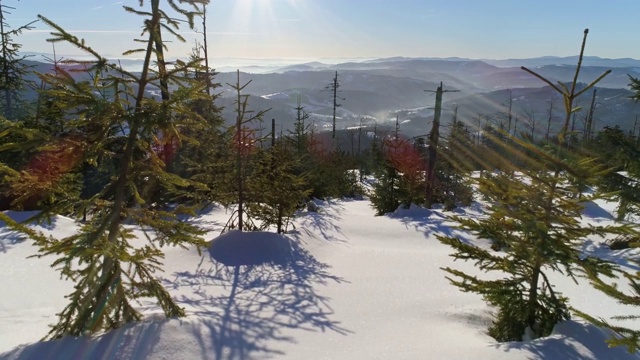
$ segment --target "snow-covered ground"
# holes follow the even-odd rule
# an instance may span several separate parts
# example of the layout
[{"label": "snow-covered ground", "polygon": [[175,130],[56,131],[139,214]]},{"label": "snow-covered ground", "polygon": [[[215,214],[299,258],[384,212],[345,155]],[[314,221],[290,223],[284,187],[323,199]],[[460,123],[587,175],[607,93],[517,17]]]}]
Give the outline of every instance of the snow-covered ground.
[{"label": "snow-covered ground", "polygon": [[[49,267],[52,258],[27,258],[37,251],[29,240],[0,227],[0,359],[368,359],[640,359],[638,354],[628,354],[624,348],[608,348],[604,341],[609,336],[607,332],[578,320],[562,322],[551,336],[531,341],[499,344],[486,334],[491,311],[477,295],[463,293],[448,283],[441,268],[448,266],[474,271],[472,264],[451,261],[451,249],[436,241],[435,234],[455,234],[483,246],[490,246],[456,230],[441,211],[415,208],[376,218],[367,200],[321,202],[319,213],[303,213],[295,222],[296,229],[285,237],[273,234],[249,235],[228,232],[200,255],[195,249],[167,248],[162,282],[188,313],[187,318],[166,320],[161,317],[158,307],[150,302],[138,305],[148,316],[144,321],[92,338],[70,338],[49,342],[38,342],[66,303],[64,296],[72,290],[72,284],[59,279],[58,273]],[[634,312],[589,287],[586,281],[578,285],[558,274],[553,279],[575,307],[593,315],[606,317]],[[228,217],[223,208],[213,208],[192,220],[210,228],[209,239],[215,239]],[[588,205],[584,221],[603,223],[610,221],[615,204],[602,203]],[[628,250],[609,252],[601,244],[601,239],[588,239],[584,250],[627,264],[621,259],[637,252]],[[51,225],[37,227],[46,233],[61,237],[75,231],[76,225],[70,218],[56,217]],[[455,214],[474,217],[482,215],[480,203]],[[276,245],[282,252],[265,253],[263,246],[253,245],[262,240]],[[257,255],[272,264],[246,266],[230,266],[256,260]],[[28,214],[12,213],[15,218]]]}]

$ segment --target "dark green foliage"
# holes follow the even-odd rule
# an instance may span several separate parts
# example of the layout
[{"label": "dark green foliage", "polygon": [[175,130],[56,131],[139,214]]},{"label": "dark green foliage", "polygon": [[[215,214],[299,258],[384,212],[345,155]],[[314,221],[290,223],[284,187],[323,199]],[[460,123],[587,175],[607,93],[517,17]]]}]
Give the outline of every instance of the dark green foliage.
[{"label": "dark green foliage", "polygon": [[478,156],[474,152],[474,147],[469,130],[463,123],[457,121],[453,123],[449,136],[440,151],[440,160],[437,165],[436,170],[436,177],[438,180],[438,184],[435,190],[436,197],[436,201],[445,205],[445,210],[453,210],[457,205],[468,206],[473,202],[473,191],[467,178],[471,170],[476,166],[474,158]]},{"label": "dark green foliage", "polygon": [[232,141],[232,133],[228,132],[219,132],[213,129],[200,135],[199,141],[203,142],[202,146],[194,146],[193,151],[180,156],[184,156],[184,161],[188,166],[187,170],[193,180],[206,185],[206,188],[195,189],[191,194],[196,202],[203,203],[217,202],[226,207],[231,206],[237,201],[235,175],[233,159],[234,154]]},{"label": "dark green foliage", "polygon": [[634,138],[626,134],[618,127],[606,127],[598,133],[592,141],[586,145],[589,150],[600,159],[601,163],[611,169],[598,180],[597,184],[601,191],[607,193],[610,199],[619,203],[617,214],[618,220],[623,220],[630,214],[640,214],[640,184],[638,180],[640,176],[640,147]]},{"label": "dark green foliage", "polygon": [[225,229],[237,229],[241,231],[245,229],[245,220],[252,225],[246,228],[257,228],[250,219],[245,219],[246,212],[245,205],[249,199],[249,195],[246,190],[246,185],[255,164],[254,157],[254,153],[258,150],[257,143],[262,139],[257,139],[255,129],[250,128],[246,125],[255,121],[262,121],[262,116],[271,109],[264,110],[254,113],[247,109],[249,102],[249,95],[242,95],[242,91],[252,82],[250,80],[242,86],[240,82],[240,69],[237,72],[237,79],[235,84],[228,84],[236,93],[237,98],[234,104],[236,109],[236,123],[233,131],[232,144],[233,154],[232,152],[233,169],[231,173],[234,178],[232,182],[233,186],[232,196],[233,204],[237,205],[237,209],[232,213]]},{"label": "dark green foliage", "polygon": [[[423,139],[419,138],[412,142],[399,138],[397,139],[388,139],[383,142],[383,149],[376,158],[378,165],[376,173],[377,182],[370,197],[373,206],[379,215],[394,211],[401,205],[407,209],[411,204],[428,206],[426,192],[426,170],[428,158],[428,147]],[[439,143],[439,159],[436,164],[432,189],[431,200],[435,203],[445,204],[446,210],[451,210],[459,205],[465,206],[470,205],[473,199],[473,193],[465,175],[469,173],[471,165],[468,154],[473,151],[469,135],[462,123],[458,122],[451,134],[444,142]]]},{"label": "dark green foliage", "polygon": [[[577,190],[567,180],[566,171],[551,171],[546,166],[561,166],[562,162],[551,154],[540,151],[540,155],[546,159],[547,165],[537,171],[527,171],[522,175],[503,173],[487,174],[478,180],[479,191],[490,203],[486,218],[479,220],[456,218],[462,228],[483,239],[488,239],[505,252],[500,254],[468,244],[451,237],[439,237],[440,241],[453,247],[455,252],[452,256],[457,259],[474,261],[482,271],[497,271],[505,274],[504,278],[496,280],[483,280],[450,268],[443,269],[453,275],[451,282],[462,290],[479,293],[490,304],[496,307],[496,318],[489,331],[498,341],[520,341],[528,327],[534,336],[547,336],[557,322],[570,316],[568,301],[557,292],[547,276],[548,272],[560,272],[574,278],[587,271],[600,271],[608,268],[606,264],[590,259],[581,259],[580,245],[583,239],[590,235],[604,233],[613,229],[593,227],[584,227],[579,221],[583,204],[571,195]],[[585,168],[593,168],[589,160],[576,165]]]},{"label": "dark green foliage", "polygon": [[[93,61],[81,61],[93,81],[78,81],[64,71],[40,76],[50,85],[45,91],[46,98],[51,99],[64,122],[65,130],[55,136],[39,136],[33,145],[34,156],[22,172],[10,171],[9,191],[17,193],[19,199],[50,196],[52,188],[63,192],[64,199],[50,199],[40,202],[42,217],[63,213],[68,209],[76,211],[78,216],[88,212],[87,220],[79,233],[62,239],[35,237],[41,256],[52,255],[59,257],[52,265],[60,270],[62,276],[76,282],[74,291],[68,295],[69,303],[59,314],[59,321],[49,332],[48,338],[57,338],[67,335],[78,336],[120,326],[124,323],[140,319],[141,315],[134,305],[139,298],[155,299],[168,317],[181,316],[185,313],[162,287],[155,274],[161,264],[163,246],[196,246],[204,244],[201,229],[179,220],[178,215],[192,213],[191,208],[165,203],[173,199],[184,197],[186,192],[201,185],[167,171],[166,145],[174,141],[177,145],[184,139],[180,131],[204,120],[191,106],[191,102],[203,97],[203,84],[188,76],[198,63],[177,61],[172,70],[155,72],[151,67],[152,59],[163,61],[155,46],[161,44],[160,29],[174,34],[179,23],[161,10],[159,0],[150,0],[150,9],[137,10],[125,6],[126,11],[145,16],[145,49],[131,51],[143,53],[145,61],[140,73],[128,73],[98,54],[81,40],[71,35],[45,17],[39,19],[54,29],[51,41],[69,43],[93,57]],[[148,97],[145,91],[150,88],[161,88],[164,84],[171,85],[174,91],[160,102]],[[131,228],[123,226],[124,220],[143,229],[147,237],[136,242]],[[187,10],[179,10],[191,22],[196,14]],[[67,180],[85,174],[85,182]],[[167,194],[161,198],[156,197],[159,187]],[[74,194],[66,183],[78,185]],[[29,132],[15,132],[16,136],[27,137]],[[180,2],[191,6],[196,1]],[[171,8],[180,9],[170,0]],[[80,194],[80,187],[84,182],[84,191]]]},{"label": "dark green foliage", "polygon": [[299,166],[299,161],[285,139],[279,141],[271,148],[259,157],[256,168],[247,182],[247,190],[250,200],[247,205],[247,211],[250,217],[261,221],[262,228],[266,229],[271,226],[276,226],[278,233],[284,233],[290,220],[304,203],[309,194],[304,174],[299,175],[294,172]]},{"label": "dark green foliage", "polygon": [[635,102],[640,101],[640,79],[633,77],[629,75],[630,81],[629,85],[631,90],[635,93],[632,97],[632,98]]},{"label": "dark green foliage", "polygon": [[35,147],[43,141],[47,134],[27,126],[22,122],[10,121],[0,116],[0,162],[13,169],[18,170],[27,164],[32,155],[36,153]]},{"label": "dark green foliage", "polygon": [[[628,213],[638,214],[638,204],[637,193],[640,170],[638,159],[638,142],[631,137],[625,136],[618,128],[607,128],[595,137],[594,151],[601,153],[603,158],[616,170],[628,171],[627,175],[616,172],[604,177],[600,184],[604,189],[617,191],[615,196],[620,202],[618,217],[623,220]],[[636,307],[640,305],[640,271],[628,272],[617,268],[616,273],[611,272],[599,273],[594,271],[589,273],[590,280],[596,289],[617,300],[622,304]],[[597,325],[605,327],[615,331],[616,335],[608,340],[609,346],[625,346],[630,353],[637,353],[640,349],[640,330],[611,323],[604,319],[598,319],[580,312],[579,315]],[[637,247],[640,236],[636,225],[632,230],[615,239],[610,242],[611,246],[620,245]],[[636,101],[640,100],[640,80],[631,77],[631,88],[635,93],[632,99]],[[640,319],[640,315],[622,315],[612,318],[616,320],[635,320]],[[626,282],[627,291],[618,286],[621,282]],[[635,258],[635,263],[639,264]]]},{"label": "dark green foliage", "polygon": [[426,159],[421,152],[421,145],[414,145],[410,141],[397,137],[393,139],[385,139],[377,176],[378,182],[374,185],[373,193],[369,196],[378,216],[386,213],[395,211],[400,204],[407,209],[412,203],[425,204]]},{"label": "dark green foliage", "polygon": [[171,171],[179,176],[193,180],[203,186],[193,188],[182,198],[178,200],[182,202],[198,204],[217,202],[224,203],[225,195],[230,193],[228,187],[230,179],[228,175],[232,172],[232,167],[227,160],[232,158],[231,133],[222,128],[224,121],[221,114],[221,108],[214,104],[219,95],[215,92],[221,85],[212,81],[216,73],[202,65],[197,52],[190,57],[195,63],[193,79],[202,86],[204,95],[193,99],[188,99],[187,106],[203,120],[191,123],[189,127],[182,129],[182,143],[176,152],[175,159],[172,164]]},{"label": "dark green foliage", "polygon": [[437,203],[444,204],[445,210],[449,211],[454,209],[458,206],[470,206],[473,200],[473,190],[467,176],[457,165],[446,160],[446,154],[441,153],[442,157],[441,161],[437,164],[436,171],[436,177],[438,181],[434,189],[434,198]]},{"label": "dark green foliage", "polygon": [[363,194],[359,185],[357,173],[353,171],[356,167],[352,160],[346,154],[337,152],[327,152],[329,153],[315,152],[312,148],[308,160],[302,164],[301,170],[306,174],[308,183],[311,190],[310,197],[317,198],[330,198],[353,197]]},{"label": "dark green foliage", "polygon": [[636,235],[631,235],[627,234],[625,235],[620,235],[615,238],[607,240],[606,243],[611,250],[619,250],[631,248],[636,248],[640,247],[640,238]]},{"label": "dark green foliage", "polygon": [[588,30],[586,29],[573,83],[568,86],[561,83],[557,85],[528,69],[522,68],[546,83],[563,96],[566,117],[556,140],[542,147],[528,141],[516,140],[512,149],[521,149],[519,174],[511,170],[484,174],[478,180],[478,189],[489,203],[486,218],[476,220],[454,217],[461,227],[480,238],[493,241],[495,247],[505,253],[499,254],[465,243],[454,237],[439,236],[439,241],[454,247],[454,259],[471,260],[483,271],[498,271],[505,276],[500,280],[483,280],[451,268],[443,269],[454,277],[449,280],[462,290],[479,293],[491,305],[496,307],[497,315],[489,332],[500,341],[522,340],[525,333],[533,337],[549,335],[555,324],[569,316],[568,300],[558,294],[547,276],[547,272],[559,272],[575,280],[580,276],[612,272],[613,266],[599,259],[583,258],[580,245],[587,236],[627,232],[628,226],[606,227],[583,226],[579,221],[583,207],[582,201],[592,201],[595,195],[585,196],[581,194],[581,184],[590,183],[604,172],[594,159],[570,153],[566,142],[571,115],[578,110],[572,106],[576,98],[592,87],[610,71],[606,72],[582,90],[576,91],[576,84],[580,69]]},{"label": "dark green foliage", "polygon": [[0,114],[10,120],[15,120],[25,117],[27,108],[26,103],[22,101],[21,95],[25,87],[29,85],[25,79],[29,70],[23,61],[27,57],[20,55],[19,51],[22,45],[14,41],[14,37],[21,34],[25,30],[30,30],[34,21],[14,29],[12,29],[7,22],[7,15],[10,14],[9,10],[14,8],[0,2]]},{"label": "dark green foliage", "polygon": [[[42,249],[43,255],[54,254],[64,256],[52,264],[60,269],[63,276],[76,281],[75,289],[68,297],[69,303],[59,315],[59,323],[53,326],[49,334],[50,338],[57,338],[67,334],[77,336],[102,330],[116,328],[127,322],[141,320],[141,314],[134,308],[132,303],[141,298],[155,298],[165,313],[167,317],[184,316],[183,310],[176,305],[154,274],[159,268],[163,253],[154,243],[140,247],[133,247],[130,243],[135,237],[130,230],[122,229],[119,235],[121,241],[111,243],[106,236],[95,238],[100,232],[101,221],[92,221],[81,229],[80,234],[57,241],[46,242]],[[166,228],[165,233],[175,223],[169,219],[156,219],[144,221],[157,229]],[[173,229],[176,234],[193,233],[195,229]],[[94,218],[106,214],[95,214]],[[179,240],[172,236],[174,241]]]},{"label": "dark green foliage", "polygon": [[383,215],[387,213],[393,212],[400,206],[399,194],[400,190],[399,183],[399,177],[395,168],[389,165],[384,168],[384,172],[377,173],[377,181],[373,188],[373,193],[369,195],[372,206],[376,209],[376,215]]}]

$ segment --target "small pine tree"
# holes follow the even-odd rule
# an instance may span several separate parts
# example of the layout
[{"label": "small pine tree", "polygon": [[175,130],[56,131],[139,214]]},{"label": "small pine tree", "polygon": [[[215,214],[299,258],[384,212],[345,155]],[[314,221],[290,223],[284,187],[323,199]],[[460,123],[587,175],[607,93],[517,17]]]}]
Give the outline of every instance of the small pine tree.
[{"label": "small pine tree", "polygon": [[7,21],[7,16],[10,12],[14,8],[5,4],[0,1],[0,91],[2,92],[0,96],[0,113],[9,120],[14,120],[23,117],[25,105],[22,101],[23,92],[28,84],[26,80],[26,76],[29,71],[28,67],[24,62],[26,56],[20,55],[21,44],[14,41],[13,37],[20,35],[23,31],[32,29],[32,24],[37,21],[33,21],[12,30]]},{"label": "small pine tree", "polygon": [[352,197],[360,194],[360,190],[357,186],[357,178],[352,170],[356,167],[351,158],[347,157],[344,153],[333,150],[332,144],[332,139],[325,133],[317,133],[312,129],[307,136],[308,148],[308,157],[303,158],[303,162],[299,173],[305,173],[311,192],[310,196],[317,198],[329,198]]},{"label": "small pine tree", "polygon": [[640,174],[640,148],[633,137],[628,136],[618,127],[606,127],[598,133],[588,145],[589,150],[599,158],[602,164],[609,167],[611,171],[607,172],[597,183],[599,190],[609,194],[609,199],[619,203],[617,211],[617,220],[622,221],[632,214],[636,215],[640,214],[640,184],[637,179]]},{"label": "small pine tree", "polygon": [[[184,316],[184,310],[176,304],[154,274],[160,267],[163,254],[161,247],[167,245],[180,246],[203,245],[202,231],[195,226],[179,221],[178,215],[192,210],[183,206],[170,207],[165,203],[154,202],[149,188],[157,184],[177,196],[196,184],[166,171],[166,164],[155,147],[158,136],[165,135],[169,129],[180,142],[180,130],[202,119],[185,104],[203,95],[202,87],[186,75],[196,64],[177,61],[173,70],[163,74],[154,74],[151,63],[157,44],[163,45],[159,36],[162,28],[182,39],[175,31],[180,23],[161,9],[159,0],[150,0],[150,10],[138,10],[125,6],[126,11],[146,17],[144,32],[148,37],[144,42],[146,48],[129,52],[143,52],[144,64],[140,73],[124,71],[100,55],[86,44],[45,17],[39,19],[54,29],[50,41],[69,43],[93,57],[94,61],[68,62],[87,66],[95,81],[77,81],[66,72],[44,75],[52,86],[48,95],[57,102],[66,120],[67,129],[65,136],[54,141],[45,138],[40,150],[41,158],[55,157],[57,166],[38,173],[31,167],[9,184],[15,190],[21,183],[36,184],[33,176],[40,173],[47,175],[49,188],[59,186],[60,178],[77,170],[87,163],[95,165],[101,159],[114,167],[109,182],[100,192],[82,199],[75,196],[78,211],[89,209],[91,216],[77,234],[61,239],[35,237],[41,256],[50,255],[59,256],[53,265],[61,271],[62,276],[76,282],[73,292],[67,296],[69,303],[59,314],[59,320],[47,335],[50,339],[68,335],[77,336],[117,327],[127,322],[139,320],[142,316],[133,304],[141,298],[155,298],[167,317]],[[177,86],[170,101],[160,102],[147,96],[146,89],[160,86],[160,82]],[[139,226],[146,232],[148,243],[133,247],[132,242],[136,236],[130,228],[123,226],[124,219]],[[56,202],[42,209],[41,217],[57,214],[65,203]],[[182,9],[170,2],[171,7],[185,17],[191,26],[197,13],[188,9]],[[24,197],[39,193],[39,187],[24,187]],[[111,89],[109,98],[102,96],[104,87]],[[194,0],[180,3],[194,6]]]},{"label": "small pine tree", "polygon": [[473,200],[473,192],[466,175],[471,171],[478,156],[474,152],[475,145],[472,142],[471,136],[465,125],[459,121],[454,121],[448,137],[440,150],[441,158],[436,167],[437,186],[435,190],[435,199],[445,205],[445,210],[452,210],[459,205],[466,206],[470,205]]},{"label": "small pine tree", "polygon": [[[498,341],[521,341],[527,328],[536,336],[546,336],[551,332],[555,324],[570,317],[568,299],[557,293],[549,279],[547,272],[559,271],[575,279],[581,273],[588,271],[598,272],[608,269],[606,265],[592,259],[582,259],[580,247],[583,239],[590,235],[606,233],[606,228],[584,227],[578,220],[584,205],[573,196],[577,189],[570,185],[564,173],[555,173],[545,166],[537,171],[525,171],[523,175],[504,173],[489,173],[478,180],[478,190],[490,204],[486,218],[477,220],[454,217],[461,227],[482,239],[488,239],[494,242],[494,248],[504,250],[501,255],[452,237],[438,236],[441,242],[450,246],[455,250],[454,259],[474,261],[480,270],[501,272],[505,277],[494,280],[484,280],[449,267],[443,269],[453,276],[449,278],[452,284],[458,286],[462,291],[479,293],[491,305],[496,307],[497,315],[488,333]],[[548,165],[562,166],[562,161],[545,152]],[[592,162],[584,161],[578,165],[586,169],[591,168]]]},{"label": "small pine tree", "polygon": [[257,162],[256,168],[247,182],[247,191],[251,196],[251,200],[247,205],[247,211],[251,218],[261,221],[262,230],[272,226],[276,226],[277,233],[284,233],[290,220],[301,206],[310,193],[304,175],[299,175],[294,172],[299,167],[298,160],[286,140],[280,140],[273,147],[266,151]]},{"label": "small pine tree", "polygon": [[233,170],[229,173],[235,178],[230,182],[233,184],[232,195],[233,204],[237,206],[237,210],[234,211],[225,228],[236,228],[242,231],[249,227],[245,227],[245,220],[251,221],[245,218],[246,213],[245,204],[250,200],[246,191],[246,183],[251,173],[252,158],[257,149],[256,144],[259,140],[256,137],[256,131],[248,127],[247,124],[256,121],[261,121],[264,114],[271,109],[262,110],[256,113],[248,109],[249,95],[243,95],[242,92],[251,82],[251,80],[241,86],[240,73],[238,69],[237,74],[237,80],[235,84],[228,84],[236,93],[235,107],[236,113],[236,121],[232,138],[233,158]]},{"label": "small pine tree", "polygon": [[[546,82],[563,96],[566,116],[556,141],[556,146],[541,148],[531,142],[517,141],[517,145],[527,150],[532,155],[519,174],[511,171],[486,174],[478,180],[479,190],[490,203],[486,218],[478,220],[455,217],[464,229],[483,239],[490,239],[504,254],[496,254],[487,249],[466,243],[455,237],[438,236],[441,242],[451,246],[455,252],[452,256],[457,259],[474,261],[480,270],[501,272],[505,277],[491,280],[484,280],[449,267],[443,269],[452,276],[448,279],[463,291],[478,293],[491,305],[496,307],[497,314],[488,333],[499,341],[520,341],[527,334],[536,337],[548,335],[557,322],[570,317],[568,300],[556,291],[548,276],[548,272],[560,272],[574,279],[581,275],[612,272],[612,266],[598,259],[583,258],[580,246],[584,238],[591,235],[604,235],[615,231],[622,232],[624,227],[613,228],[584,226],[579,221],[583,207],[582,201],[592,200],[595,196],[579,199],[580,188],[575,182],[576,175],[588,181],[598,176],[601,169],[593,159],[569,156],[565,141],[571,116],[576,110],[573,106],[575,98],[586,91],[605,76],[607,72],[580,91],[576,91],[576,79],[570,89],[562,83],[562,89],[530,70],[522,68]],[[586,29],[574,79],[578,78],[588,31]]]},{"label": "small pine tree", "polygon": [[422,204],[425,202],[424,195],[425,184],[426,162],[419,151],[408,139],[398,138],[386,142],[385,147],[387,154],[387,158],[391,166],[395,169],[399,179],[398,186],[398,200],[404,208],[409,208],[411,204]]},{"label": "small pine tree", "polygon": [[378,216],[395,211],[400,204],[398,193],[399,193],[399,177],[396,169],[389,164],[385,164],[382,168],[383,170],[376,175],[377,181],[373,187],[373,193],[369,195],[372,206],[376,209],[376,214]]},{"label": "small pine tree", "polygon": [[[621,169],[629,171],[631,177],[624,176],[617,172],[613,172],[599,184],[608,190],[614,189],[618,191],[617,196],[620,202],[620,207],[618,211],[618,217],[623,219],[628,210],[637,214],[637,176],[640,172],[637,155],[638,151],[638,141],[634,141],[633,137],[627,138],[621,133],[620,129],[608,128],[595,138],[595,149],[610,166],[618,166],[617,170],[622,170],[618,167],[624,162],[625,166]],[[631,273],[618,269],[618,271],[606,273],[590,272],[589,277],[595,288],[625,305],[640,306],[640,272],[636,271]],[[626,346],[629,353],[637,353],[640,349],[640,330],[618,325],[611,324],[607,319],[596,318],[579,311],[579,315],[597,325],[606,327],[614,331],[618,334],[608,340],[609,346]],[[640,100],[640,79],[631,77],[631,90],[635,93],[632,97],[636,102]],[[640,316],[636,315],[623,315],[612,318],[616,320],[638,320]],[[633,233],[626,236],[636,241],[640,238],[640,234],[637,229],[637,225],[635,225]],[[619,287],[620,280],[610,281],[615,277],[621,278],[629,284],[626,291]],[[606,275],[607,279],[603,279]]]}]

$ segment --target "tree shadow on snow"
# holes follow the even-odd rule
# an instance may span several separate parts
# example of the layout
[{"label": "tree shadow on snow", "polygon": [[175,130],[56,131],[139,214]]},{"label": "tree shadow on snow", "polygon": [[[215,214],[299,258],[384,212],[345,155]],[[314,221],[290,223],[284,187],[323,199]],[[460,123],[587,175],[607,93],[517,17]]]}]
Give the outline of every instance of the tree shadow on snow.
[{"label": "tree shadow on snow", "polygon": [[306,212],[299,214],[296,221],[298,225],[294,231],[290,231],[291,235],[295,236],[297,240],[301,240],[298,233],[304,231],[308,236],[316,238],[318,233],[323,240],[334,242],[344,242],[347,240],[336,237],[336,234],[343,235],[340,227],[334,224],[342,218],[340,216],[344,210],[344,206],[337,202],[323,202],[317,201],[321,203],[318,212]]},{"label": "tree shadow on snow", "polygon": [[436,235],[461,238],[461,240],[465,240],[466,233],[456,229],[456,223],[452,221],[444,214],[440,211],[413,206],[409,209],[399,209],[394,212],[384,215],[389,218],[400,221],[407,229],[412,228],[416,231],[423,233],[426,238],[431,238]]},{"label": "tree shadow on snow", "polygon": [[193,225],[199,226],[207,231],[220,231],[225,227],[225,223],[219,221],[211,218],[209,214],[215,211],[220,211],[222,207],[217,204],[208,204],[197,210],[195,215],[187,214],[181,214],[177,215],[177,219],[184,222],[188,222]]},{"label": "tree shadow on snow", "polygon": [[[204,254],[194,271],[175,272],[172,279],[162,279],[164,286],[180,295],[174,296],[179,305],[185,307],[188,317],[183,319],[165,319],[161,316],[125,326],[96,337],[64,338],[60,340],[29,344],[0,355],[2,360],[53,359],[146,359],[166,356],[167,346],[180,354],[180,349],[173,349],[183,343],[190,348],[182,351],[190,356],[200,356],[204,359],[226,360],[262,358],[284,353],[276,347],[279,342],[295,342],[295,338],[284,333],[288,329],[328,332],[347,335],[351,332],[332,319],[333,313],[328,298],[318,293],[316,288],[333,283],[342,283],[346,280],[330,273],[328,264],[323,264],[287,236],[271,233],[250,233],[230,232],[213,240],[209,253]],[[157,311],[157,305],[151,305],[142,312]]]},{"label": "tree shadow on snow", "polygon": [[638,254],[638,249],[633,248],[617,250],[612,250],[604,243],[600,242],[596,242],[590,239],[586,239],[582,245],[582,253],[591,257],[596,257],[601,259],[618,265],[622,268],[625,268],[632,271],[640,271],[640,266],[632,259],[636,259]]},{"label": "tree shadow on snow", "polygon": [[[202,331],[195,335],[205,351],[210,343],[214,351],[210,358],[218,360],[244,359],[282,354],[273,344],[280,342],[295,342],[295,338],[283,334],[283,329],[302,329],[310,331],[333,332],[344,335],[351,333],[331,318],[333,313],[329,305],[329,299],[316,292],[316,287],[332,282],[343,283],[343,279],[329,273],[329,266],[320,262],[296,243],[283,235],[259,233],[252,239],[266,243],[258,246],[251,242],[216,245],[215,239],[209,251],[210,260],[205,257],[195,271],[175,273],[175,278],[165,281],[165,285],[190,295],[183,295],[177,299],[180,304],[186,307],[188,312],[205,316],[202,325],[208,328],[206,337],[202,337]],[[233,240],[240,238],[232,235]]]},{"label": "tree shadow on snow", "polygon": [[[17,231],[8,228],[4,222],[0,221],[0,253],[5,253],[14,246],[27,240],[29,237]],[[25,223],[30,221],[38,213],[34,211],[6,211],[5,214],[18,223]],[[47,223],[43,221],[42,227],[47,228]],[[49,228],[53,228],[54,224],[48,223]],[[55,217],[51,221],[55,222]]]},{"label": "tree shadow on snow", "polygon": [[611,213],[592,201],[588,201],[581,204],[585,207],[582,212],[583,217],[591,218],[591,221],[598,222],[602,220],[608,220],[606,221],[614,220],[614,216]]},{"label": "tree shadow on snow", "polygon": [[9,352],[0,355],[0,359],[7,360],[30,360],[34,359],[43,360],[70,359],[107,359],[111,360],[144,359],[152,352],[160,337],[166,323],[172,320],[164,320],[131,324],[95,337],[66,337],[59,340],[34,343],[19,347]]},{"label": "tree shadow on snow", "polygon": [[24,242],[27,238],[25,235],[13,230],[4,229],[0,228],[0,253],[5,253],[17,244]]}]

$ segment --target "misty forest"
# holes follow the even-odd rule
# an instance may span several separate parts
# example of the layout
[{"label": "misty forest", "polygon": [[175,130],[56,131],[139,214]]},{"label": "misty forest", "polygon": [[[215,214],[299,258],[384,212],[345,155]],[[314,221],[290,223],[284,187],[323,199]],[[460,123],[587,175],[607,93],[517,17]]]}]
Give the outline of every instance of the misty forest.
[{"label": "misty forest", "polygon": [[[5,20],[12,7],[0,2],[0,262],[0,323],[0,359],[75,358],[169,358],[255,359],[260,358],[430,358],[429,350],[441,358],[542,359],[640,359],[640,235],[638,225],[640,214],[640,60],[588,57],[589,30],[575,35],[576,56],[504,60],[476,60],[457,58],[383,58],[333,64],[315,62],[279,67],[256,66],[243,70],[216,70],[216,61],[208,57],[207,11],[216,11],[208,0],[142,0],[122,11],[139,16],[143,29],[123,61],[109,58],[43,15],[16,28]],[[50,28],[50,45],[69,44],[86,54],[80,60],[54,55],[39,60],[21,51],[21,35],[37,22]],[[41,317],[15,336],[11,317],[25,300],[42,296],[17,285],[32,282],[61,295],[20,318]],[[186,58],[167,57],[167,51],[186,28],[202,35]],[[437,327],[450,339],[470,339],[467,352],[455,353],[456,342],[422,345],[428,328]],[[415,303],[393,307],[405,297]],[[423,314],[433,307],[441,315]],[[140,335],[154,337],[149,346]]]}]

